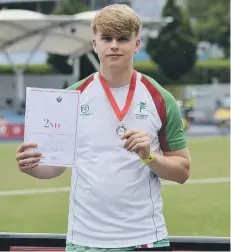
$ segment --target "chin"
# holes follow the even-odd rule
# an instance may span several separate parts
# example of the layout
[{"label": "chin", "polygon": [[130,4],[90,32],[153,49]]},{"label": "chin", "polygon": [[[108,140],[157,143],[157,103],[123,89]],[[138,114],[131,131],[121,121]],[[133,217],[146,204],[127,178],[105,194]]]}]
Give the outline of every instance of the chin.
[{"label": "chin", "polygon": [[108,67],[112,70],[119,70],[125,68],[120,64],[109,64]]}]

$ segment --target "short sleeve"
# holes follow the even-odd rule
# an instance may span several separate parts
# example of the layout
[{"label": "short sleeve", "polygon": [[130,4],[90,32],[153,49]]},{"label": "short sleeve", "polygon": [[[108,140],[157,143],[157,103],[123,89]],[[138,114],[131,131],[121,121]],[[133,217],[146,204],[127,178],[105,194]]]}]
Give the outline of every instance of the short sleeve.
[{"label": "short sleeve", "polygon": [[165,106],[164,111],[165,111],[164,115],[164,119],[162,120],[163,124],[159,132],[159,138],[160,144],[162,151],[174,151],[185,148],[187,145],[186,138],[184,132],[182,118],[179,107],[176,101],[172,95],[166,91],[165,91],[163,95],[163,102],[162,106]]}]

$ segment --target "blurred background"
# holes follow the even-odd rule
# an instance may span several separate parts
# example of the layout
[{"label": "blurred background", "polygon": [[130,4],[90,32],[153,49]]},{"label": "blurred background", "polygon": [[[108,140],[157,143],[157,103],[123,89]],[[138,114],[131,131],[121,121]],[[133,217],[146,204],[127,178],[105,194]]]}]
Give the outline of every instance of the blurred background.
[{"label": "blurred background", "polygon": [[[81,54],[57,54],[58,50],[54,51],[36,47],[32,50],[27,50],[19,43],[22,39],[29,46],[30,33],[26,38],[17,38],[17,32],[21,24],[17,23],[14,18],[10,26],[4,29],[6,11],[18,9],[36,12],[48,15],[74,15],[78,13],[97,10],[109,4],[116,3],[125,3],[132,7],[140,16],[144,23],[142,34],[142,48],[134,57],[134,69],[152,77],[165,88],[170,91],[177,101],[181,110],[184,127],[192,157],[192,175],[185,185],[178,185],[164,181],[162,192],[164,203],[164,211],[169,232],[173,236],[209,236],[230,237],[230,106],[230,2],[226,0],[128,0],[124,1],[114,0],[0,0],[0,137],[0,232],[53,233],[67,233],[67,221],[70,179],[70,170],[66,171],[61,177],[50,180],[39,180],[20,173],[16,165],[15,156],[16,148],[23,140],[25,101],[25,86],[48,88],[65,88],[94,72],[97,71],[98,59],[89,46],[84,49]],[[57,40],[52,46],[56,48],[56,43],[60,50],[69,46],[61,40]],[[69,32],[73,34],[75,30],[73,25]],[[10,47],[12,43],[16,43],[15,50]],[[7,19],[13,18],[11,13]],[[27,28],[32,28],[32,22]],[[12,34],[16,34],[13,41]],[[24,18],[20,14],[18,18]]]}]

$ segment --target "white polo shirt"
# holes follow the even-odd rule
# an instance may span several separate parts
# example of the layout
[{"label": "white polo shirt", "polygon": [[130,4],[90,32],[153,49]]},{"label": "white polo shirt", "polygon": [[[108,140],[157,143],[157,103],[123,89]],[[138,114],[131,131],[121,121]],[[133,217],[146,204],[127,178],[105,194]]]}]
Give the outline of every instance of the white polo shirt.
[{"label": "white polo shirt", "polygon": [[[129,152],[123,148],[124,142],[116,133],[116,129],[120,124],[111,106],[99,79],[99,73],[96,73],[70,87],[69,90],[81,90],[77,145],[77,159],[76,166],[72,171],[67,240],[71,243],[88,247],[109,248],[119,248],[151,243],[161,240],[167,236],[167,232],[162,210],[161,184],[159,178],[139,158],[137,154]],[[135,93],[129,110],[122,122],[130,130],[138,129],[147,132],[151,140],[151,147],[154,152],[177,150],[186,147],[186,142],[179,110],[175,99],[164,89],[150,77],[137,73]],[[124,107],[130,85],[123,87],[110,89],[120,109]]]}]

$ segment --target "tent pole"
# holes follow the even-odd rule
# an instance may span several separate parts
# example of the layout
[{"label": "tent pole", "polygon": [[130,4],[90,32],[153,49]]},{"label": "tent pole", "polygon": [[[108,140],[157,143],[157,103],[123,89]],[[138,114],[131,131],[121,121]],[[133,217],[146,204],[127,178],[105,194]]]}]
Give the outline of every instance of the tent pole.
[{"label": "tent pole", "polygon": [[38,50],[39,47],[44,40],[48,34],[48,32],[44,33],[43,33],[41,37],[36,44],[33,49],[30,53],[25,63],[23,68],[23,72],[24,72],[32,59],[34,55]]},{"label": "tent pole", "polygon": [[16,68],[14,72],[15,72],[16,80],[16,93],[17,101],[16,105],[17,103],[17,107],[19,110],[24,102],[25,98],[25,93],[24,76],[24,69],[22,69]]},{"label": "tent pole", "polygon": [[73,61],[73,66],[72,64],[73,68],[73,74],[72,76],[75,82],[79,80],[80,74],[80,61],[79,57],[76,57],[72,59]]},{"label": "tent pole", "polygon": [[5,55],[8,61],[11,65],[14,73],[15,79],[16,88],[15,89],[15,95],[16,101],[14,102],[14,106],[15,108],[19,108],[20,105],[23,100],[24,94],[23,95],[24,87],[24,77],[23,75],[24,69],[19,69],[10,57],[9,53],[5,50],[3,50],[3,52]]},{"label": "tent pole", "polygon": [[92,53],[93,52],[89,52],[86,54],[88,58],[94,67],[96,71],[98,71],[100,67],[99,68],[99,63]]},{"label": "tent pole", "polygon": [[15,88],[16,96],[15,94],[16,100],[15,108],[20,108],[22,104],[25,100],[25,90],[24,73],[35,53],[38,49],[41,44],[47,35],[49,33],[44,33],[40,40],[37,42],[34,48],[30,53],[25,63],[22,68],[17,67],[16,65],[10,57],[9,53],[5,50],[3,51],[10,64],[12,65],[13,71],[15,75],[16,79],[16,90]]}]

